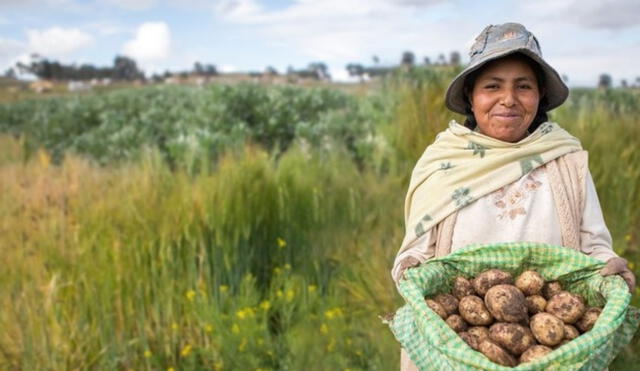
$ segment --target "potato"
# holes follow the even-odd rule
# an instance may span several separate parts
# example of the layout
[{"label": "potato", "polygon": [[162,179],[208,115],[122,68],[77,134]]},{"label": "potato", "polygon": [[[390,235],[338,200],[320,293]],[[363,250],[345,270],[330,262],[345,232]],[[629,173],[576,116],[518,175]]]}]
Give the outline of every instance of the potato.
[{"label": "potato", "polygon": [[446,310],[437,302],[431,299],[425,299],[427,306],[431,309],[439,316],[444,320],[448,317]]},{"label": "potato", "polygon": [[547,300],[548,300],[556,294],[562,291],[562,285],[557,281],[550,281],[552,282],[547,282],[543,287],[542,292],[542,296]]},{"label": "potato", "polygon": [[566,291],[561,291],[553,296],[548,302],[545,311],[554,315],[567,324],[573,324],[582,316],[585,310],[585,306],[576,295],[573,294]]},{"label": "potato", "polygon": [[534,360],[542,357],[551,352],[553,352],[551,348],[544,345],[534,345],[522,354],[519,359],[520,363],[530,362]]},{"label": "potato", "polygon": [[478,295],[484,296],[490,288],[496,285],[501,284],[513,284],[513,279],[511,274],[507,272],[497,269],[491,269],[481,273],[473,279],[472,283],[475,290]]},{"label": "potato", "polygon": [[459,312],[463,319],[468,323],[472,325],[490,325],[493,321],[493,317],[487,309],[483,300],[477,296],[472,295],[461,298],[459,306]]},{"label": "potato", "polygon": [[547,300],[543,297],[539,295],[532,295],[525,298],[525,302],[529,315],[533,315],[544,311],[547,304]]},{"label": "potato", "polygon": [[542,312],[535,315],[531,318],[530,327],[536,340],[543,345],[552,346],[556,345],[564,339],[564,323],[560,319],[549,313]]},{"label": "potato", "polygon": [[462,276],[459,276],[454,279],[452,294],[459,300],[466,296],[475,295],[475,291],[471,282]]},{"label": "potato", "polygon": [[467,324],[461,316],[457,314],[452,314],[447,318],[445,322],[457,333],[462,332],[467,330],[468,326]]},{"label": "potato", "polygon": [[516,355],[520,355],[529,348],[537,344],[530,329],[519,324],[499,322],[492,325],[489,330],[489,335],[490,339],[513,354]]},{"label": "potato", "polygon": [[574,325],[583,333],[588,331],[592,329],[602,311],[600,308],[594,307],[589,307],[584,313],[582,317]]},{"label": "potato", "polygon": [[524,295],[515,286],[506,284],[500,284],[490,288],[485,295],[485,303],[488,310],[497,321],[510,322],[518,322],[524,320],[527,316],[527,309]]},{"label": "potato", "polygon": [[490,340],[483,340],[479,345],[479,351],[482,353],[493,362],[504,366],[511,367],[515,367],[517,363],[515,358],[505,350],[497,344]]},{"label": "potato", "polygon": [[433,299],[437,302],[443,307],[449,316],[453,314],[458,314],[458,309],[459,301],[453,295],[449,294],[439,294]]},{"label": "potato", "polygon": [[477,338],[479,344],[481,341],[489,338],[489,330],[487,327],[483,326],[471,326],[467,331],[469,334]]},{"label": "potato", "polygon": [[467,332],[461,332],[458,334],[472,349],[477,350],[479,349],[479,344],[478,339],[474,336]]},{"label": "potato", "polygon": [[564,326],[564,330],[565,334],[564,339],[568,340],[572,340],[578,337],[580,334],[576,327],[572,326],[574,325],[565,324]]},{"label": "potato", "polygon": [[522,291],[524,295],[528,296],[540,294],[545,282],[542,276],[538,272],[531,270],[529,270],[524,272],[517,277],[515,281],[515,286]]}]

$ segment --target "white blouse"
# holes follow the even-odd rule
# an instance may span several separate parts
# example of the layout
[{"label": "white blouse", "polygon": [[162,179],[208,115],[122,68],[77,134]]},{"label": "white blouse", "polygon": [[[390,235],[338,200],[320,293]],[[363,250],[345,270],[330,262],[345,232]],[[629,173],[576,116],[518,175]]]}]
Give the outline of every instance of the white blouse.
[{"label": "white blouse", "polygon": [[[459,210],[453,232],[451,251],[476,243],[517,242],[535,242],[562,245],[561,229],[552,192],[545,167],[539,167],[518,180],[487,195]],[[603,217],[595,187],[591,174],[587,171],[585,205],[581,226],[581,252],[602,261],[618,256],[612,249],[612,239]],[[397,283],[400,272],[399,262],[405,257],[412,256],[423,262],[435,256],[435,234],[429,231],[413,242],[403,253],[396,257],[392,272],[392,276]]]}]

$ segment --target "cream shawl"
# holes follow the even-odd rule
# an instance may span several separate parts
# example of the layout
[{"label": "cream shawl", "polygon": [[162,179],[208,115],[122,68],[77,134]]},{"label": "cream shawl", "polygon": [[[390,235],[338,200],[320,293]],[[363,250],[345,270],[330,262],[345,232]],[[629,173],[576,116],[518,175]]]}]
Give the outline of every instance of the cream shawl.
[{"label": "cream shawl", "polygon": [[541,124],[535,131],[519,142],[514,143],[504,142],[471,130],[451,120],[448,129],[438,134],[434,143],[427,148],[417,163],[413,171],[405,202],[405,237],[398,253],[402,252],[414,241],[449,215],[477,199],[513,182],[534,169],[567,153],[582,150],[579,140],[554,123],[548,122]]}]

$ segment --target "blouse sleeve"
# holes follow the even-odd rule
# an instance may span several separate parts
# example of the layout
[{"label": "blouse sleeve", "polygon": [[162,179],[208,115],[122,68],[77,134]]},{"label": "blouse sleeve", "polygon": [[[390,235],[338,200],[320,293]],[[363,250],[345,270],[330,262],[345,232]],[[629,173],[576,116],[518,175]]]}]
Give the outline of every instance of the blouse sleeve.
[{"label": "blouse sleeve", "polygon": [[586,183],[586,195],[580,234],[581,240],[581,251],[585,254],[605,262],[612,257],[618,257],[612,248],[612,237],[605,223],[593,179],[589,171],[587,172]]},{"label": "blouse sleeve", "polygon": [[435,255],[435,233],[433,233],[433,229],[431,229],[418,238],[410,244],[407,247],[404,251],[396,256],[391,274],[394,281],[397,284],[401,277],[400,266],[400,262],[405,258],[411,256],[415,258],[422,263],[434,257]]}]

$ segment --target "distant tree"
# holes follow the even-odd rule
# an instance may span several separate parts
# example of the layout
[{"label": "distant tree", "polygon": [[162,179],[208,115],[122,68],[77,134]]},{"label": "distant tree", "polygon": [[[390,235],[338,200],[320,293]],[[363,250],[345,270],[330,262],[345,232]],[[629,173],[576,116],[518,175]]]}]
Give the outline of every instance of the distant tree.
[{"label": "distant tree", "polygon": [[461,63],[461,57],[459,52],[455,51],[454,51],[450,53],[449,64],[453,66],[459,66]]},{"label": "distant tree", "polygon": [[194,74],[201,75],[205,74],[204,73],[204,69],[203,65],[199,62],[195,62],[194,65],[193,70]]},{"label": "distant tree", "polygon": [[374,65],[378,65],[380,61],[378,56],[377,55],[373,55],[372,58],[372,62],[373,60]]},{"label": "distant tree", "polygon": [[361,82],[363,81],[363,76],[365,72],[365,71],[364,67],[360,64],[351,63],[346,66],[346,68],[350,76],[354,77],[358,77]]},{"label": "distant tree", "polygon": [[446,63],[446,59],[444,54],[439,54],[436,64],[437,65],[445,65]]},{"label": "distant tree", "polygon": [[144,78],[144,73],[138,69],[136,62],[131,58],[124,56],[116,56],[114,60],[113,74],[113,78],[121,80],[132,80],[142,78]]},{"label": "distant tree", "polygon": [[401,65],[407,67],[411,67],[414,65],[415,61],[415,56],[413,52],[409,51],[405,51],[402,55],[401,60]]},{"label": "distant tree", "polygon": [[425,66],[429,66],[431,65],[431,61],[429,57],[424,57],[423,62]]},{"label": "distant tree", "polygon": [[151,76],[151,80],[155,83],[159,83],[163,81],[164,80],[163,75],[155,73]]},{"label": "distant tree", "polygon": [[626,79],[622,79],[621,82],[621,87],[624,88],[628,88],[628,84]]},{"label": "distant tree", "polygon": [[330,74],[329,74],[327,65],[323,62],[313,62],[309,64],[308,69],[315,72],[316,73],[318,78],[322,80],[330,80],[331,78]]},{"label": "distant tree", "polygon": [[598,87],[602,89],[607,89],[611,88],[612,83],[612,79],[610,75],[606,73],[602,74],[599,77]]},{"label": "distant tree", "polygon": [[15,79],[17,76],[15,69],[16,68],[11,67],[7,69],[4,74],[4,77],[11,79]]},{"label": "distant tree", "polygon": [[272,66],[267,66],[265,69],[265,74],[273,76],[278,75],[278,71]]}]

